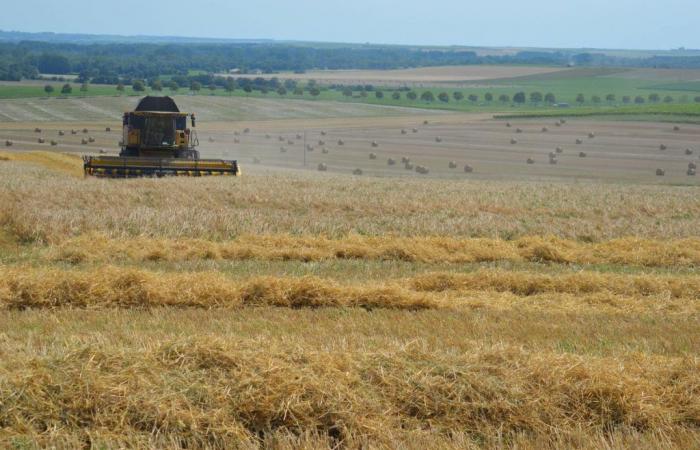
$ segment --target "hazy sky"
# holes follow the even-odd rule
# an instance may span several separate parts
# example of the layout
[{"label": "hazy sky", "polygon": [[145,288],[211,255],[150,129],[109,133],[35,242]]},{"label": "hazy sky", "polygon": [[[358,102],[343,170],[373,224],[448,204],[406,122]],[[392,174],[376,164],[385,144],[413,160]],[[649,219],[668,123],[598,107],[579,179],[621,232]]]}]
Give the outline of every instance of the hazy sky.
[{"label": "hazy sky", "polygon": [[207,0],[197,1],[173,0],[117,0],[111,1],[79,0],[7,0],[0,16],[0,30],[47,31],[77,33],[167,35],[230,38],[263,38],[347,42],[492,46],[583,47],[663,49],[681,47],[700,48],[700,34],[697,29],[700,18],[700,0],[482,0],[478,1],[440,0],[360,0],[350,1],[328,0],[256,0],[244,1]]}]

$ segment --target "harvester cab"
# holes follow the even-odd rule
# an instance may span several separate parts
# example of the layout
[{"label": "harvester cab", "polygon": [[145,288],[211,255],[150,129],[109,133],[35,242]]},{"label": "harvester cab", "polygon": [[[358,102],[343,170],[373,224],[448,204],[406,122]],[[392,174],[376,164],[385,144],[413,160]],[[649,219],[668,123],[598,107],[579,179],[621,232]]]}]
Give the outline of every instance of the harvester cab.
[{"label": "harvester cab", "polygon": [[[119,156],[84,156],[84,171],[86,175],[117,178],[147,176],[195,176],[218,175],[239,175],[240,171],[237,162],[217,159],[201,159],[197,148],[196,120],[194,114],[188,114],[180,111],[172,98],[148,96],[142,99],[134,111],[125,112],[123,116],[123,133],[121,149]],[[187,127],[188,117],[191,122],[191,128]]]}]

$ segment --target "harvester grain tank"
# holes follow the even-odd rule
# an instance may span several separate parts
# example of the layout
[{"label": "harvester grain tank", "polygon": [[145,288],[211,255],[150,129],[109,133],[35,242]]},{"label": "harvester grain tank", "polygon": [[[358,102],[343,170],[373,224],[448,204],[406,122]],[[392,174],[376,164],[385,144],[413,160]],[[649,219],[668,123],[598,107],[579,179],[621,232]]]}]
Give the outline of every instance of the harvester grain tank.
[{"label": "harvester grain tank", "polygon": [[[196,148],[199,143],[195,129],[196,123],[195,115],[181,112],[172,98],[148,96],[141,99],[134,111],[123,113],[123,136],[119,156],[84,156],[84,174],[92,176],[118,178],[149,176],[184,176],[239,175],[241,171],[236,160],[201,159],[199,152]],[[191,123],[191,128],[187,127],[188,117]]]}]

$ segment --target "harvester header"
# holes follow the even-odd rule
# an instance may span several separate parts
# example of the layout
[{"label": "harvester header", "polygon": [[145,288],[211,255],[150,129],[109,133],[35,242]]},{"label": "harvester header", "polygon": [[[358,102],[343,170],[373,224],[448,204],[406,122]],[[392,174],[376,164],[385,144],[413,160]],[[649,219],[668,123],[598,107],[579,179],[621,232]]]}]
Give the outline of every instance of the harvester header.
[{"label": "harvester header", "polygon": [[[134,111],[125,112],[123,116],[123,134],[119,156],[84,156],[84,171],[86,175],[117,178],[147,176],[196,176],[219,175],[240,175],[240,170],[236,160],[200,159],[199,151],[195,149],[199,143],[195,129],[196,124],[195,115],[181,112],[172,98],[148,96],[141,100]],[[191,123],[191,128],[187,128],[188,117]]]}]

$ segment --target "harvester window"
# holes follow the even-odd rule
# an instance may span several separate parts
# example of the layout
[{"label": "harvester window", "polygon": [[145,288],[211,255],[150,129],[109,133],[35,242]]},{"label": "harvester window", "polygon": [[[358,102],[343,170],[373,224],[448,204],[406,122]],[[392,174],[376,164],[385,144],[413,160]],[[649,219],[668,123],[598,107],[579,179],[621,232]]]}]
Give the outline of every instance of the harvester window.
[{"label": "harvester window", "polygon": [[143,142],[144,145],[154,147],[173,146],[175,143],[175,124],[172,116],[147,116],[145,122],[145,130]]}]

